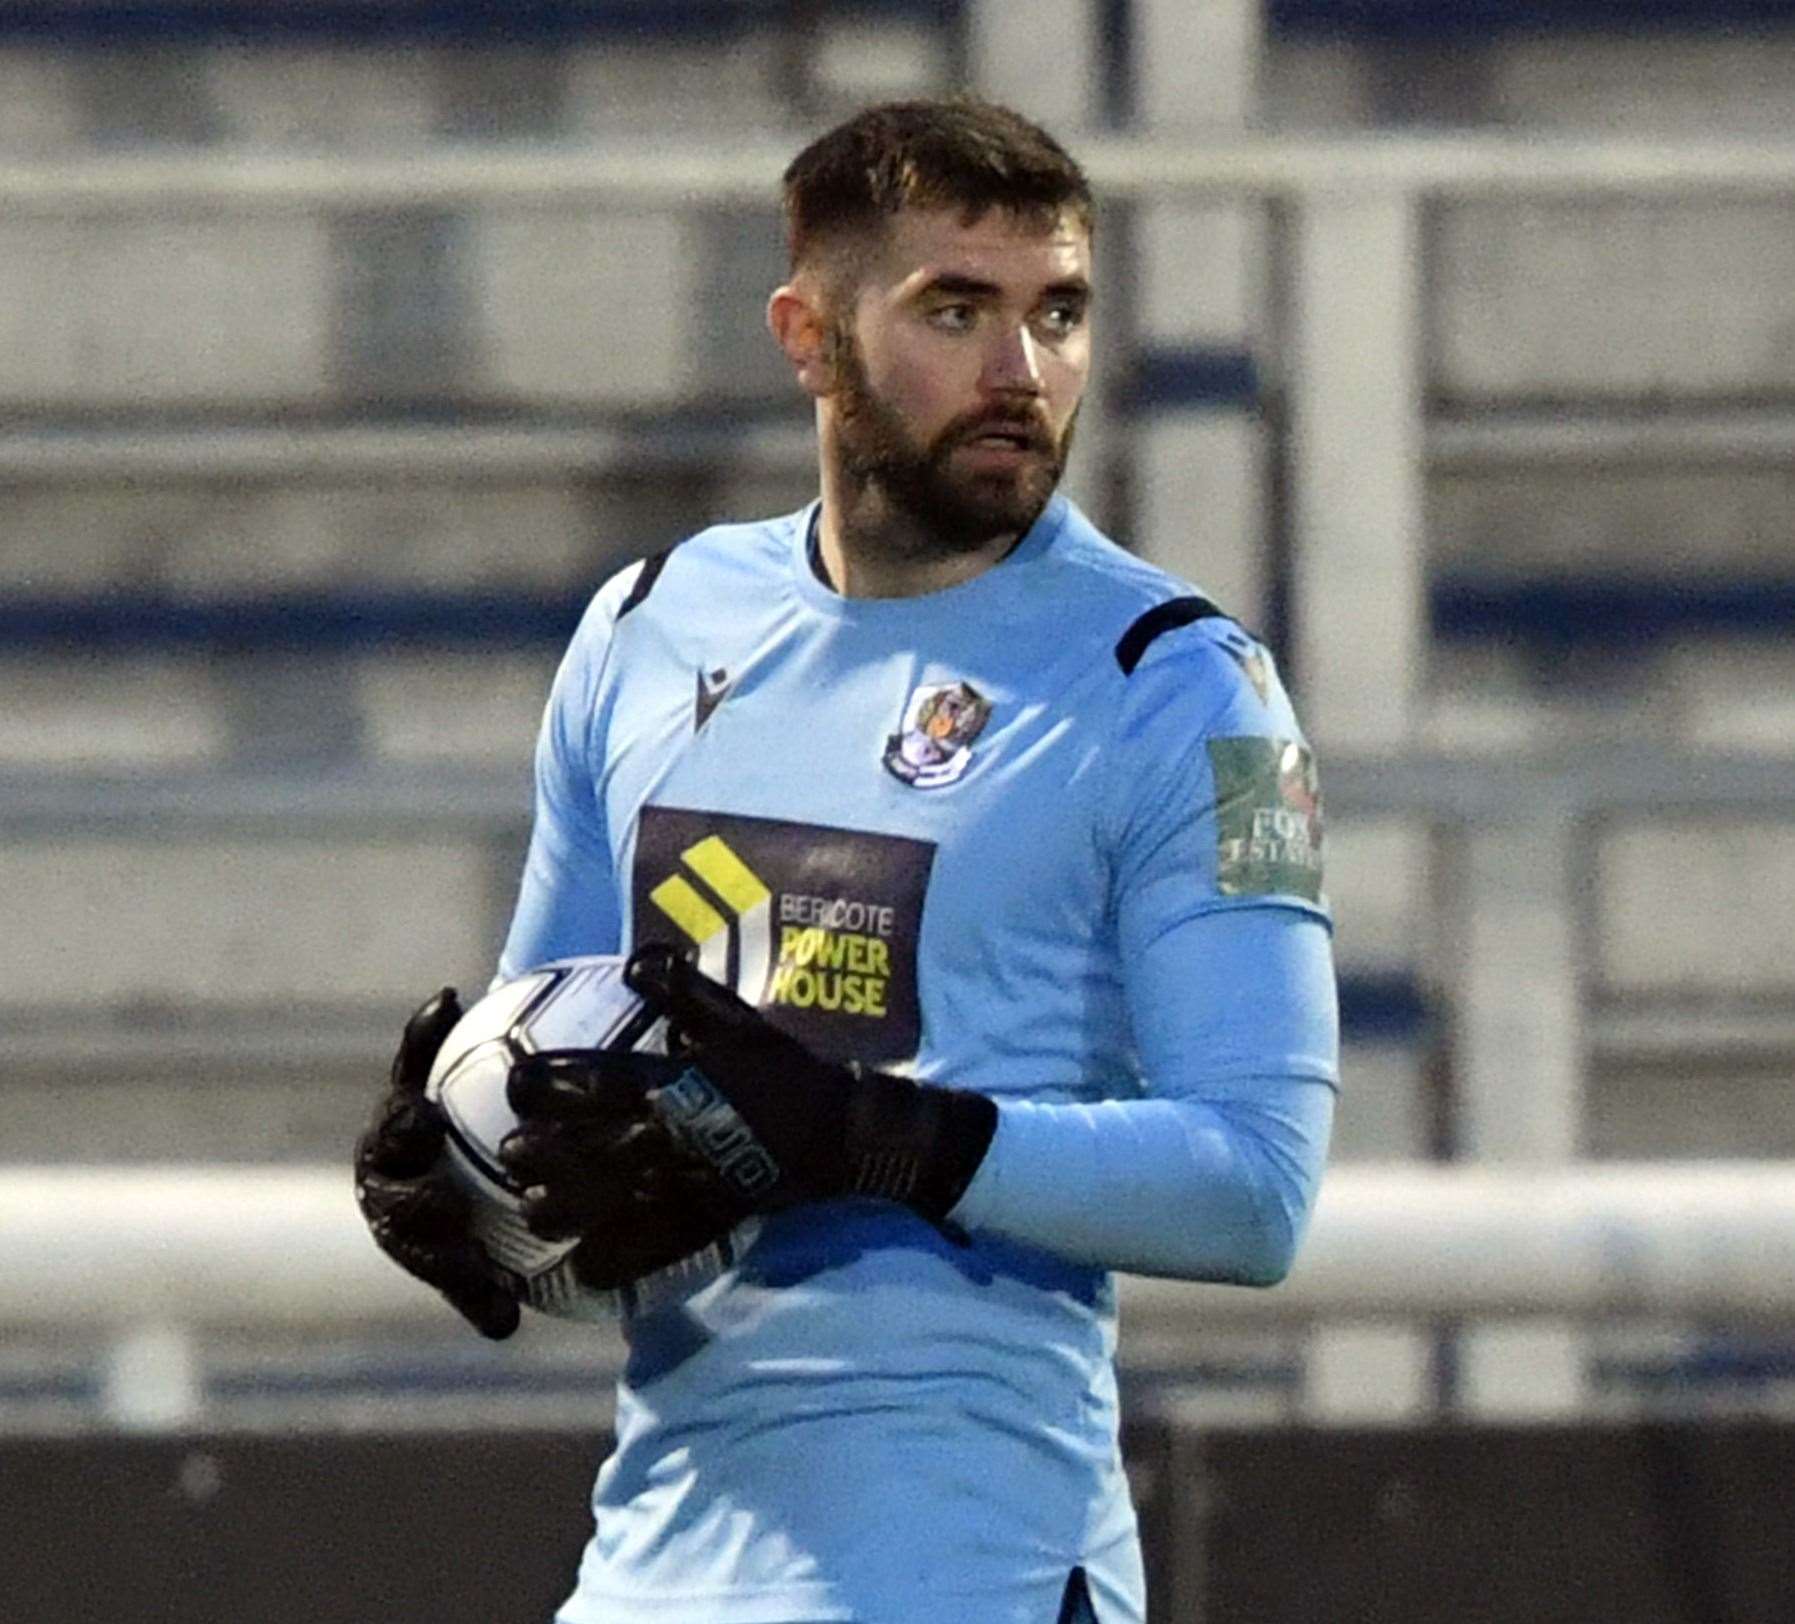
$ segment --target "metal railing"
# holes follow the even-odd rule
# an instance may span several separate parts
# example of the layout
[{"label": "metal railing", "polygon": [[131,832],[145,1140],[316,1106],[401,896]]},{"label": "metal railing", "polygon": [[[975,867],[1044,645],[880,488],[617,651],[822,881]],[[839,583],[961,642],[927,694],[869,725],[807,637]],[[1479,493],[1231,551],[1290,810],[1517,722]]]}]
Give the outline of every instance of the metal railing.
[{"label": "metal railing", "polygon": [[[1373,1339],[1454,1322],[1704,1320],[1740,1330],[1795,1327],[1795,1272],[1787,1268],[1788,1236],[1795,1231],[1795,1167],[1778,1164],[1666,1164],[1545,1169],[1344,1167],[1329,1174],[1302,1257],[1288,1281],[1268,1290],[1124,1278],[1121,1295],[1123,1368],[1174,1368],[1189,1355],[1193,1332],[1252,1326],[1309,1327],[1315,1365],[1300,1411],[1320,1419],[1354,1411],[1363,1394],[1329,1401],[1325,1370],[1330,1344],[1358,1354],[1355,1326],[1368,1325]],[[206,1414],[200,1369],[206,1335],[227,1327],[303,1331],[324,1342],[347,1331],[443,1329],[450,1314],[438,1299],[377,1254],[355,1209],[346,1168],[0,1168],[0,1322],[17,1331],[100,1335],[110,1344],[100,1418],[140,1428],[189,1427]],[[583,1352],[595,1380],[620,1367],[623,1346],[615,1330],[593,1328]]]}]

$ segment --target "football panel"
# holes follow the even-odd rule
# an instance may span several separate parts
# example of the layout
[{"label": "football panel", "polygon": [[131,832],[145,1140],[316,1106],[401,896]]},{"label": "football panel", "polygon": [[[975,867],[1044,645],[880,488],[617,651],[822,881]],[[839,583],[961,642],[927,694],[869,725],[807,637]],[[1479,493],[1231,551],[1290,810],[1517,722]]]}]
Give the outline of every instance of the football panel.
[{"label": "football panel", "polygon": [[501,1191],[516,1195],[516,1186],[497,1159],[498,1147],[519,1122],[507,1099],[507,1085],[514,1054],[509,1041],[501,1037],[488,1040],[459,1058],[446,1072],[435,1094],[447,1117],[451,1146],[478,1176]]},{"label": "football panel", "polygon": [[750,1217],[718,1240],[624,1287],[617,1294],[619,1311],[627,1318],[639,1317],[669,1304],[684,1302],[732,1268],[758,1237],[763,1222],[759,1217]]},{"label": "football panel", "polygon": [[645,1047],[641,1040],[655,1023],[643,1007],[642,1000],[622,982],[625,959],[609,954],[565,960],[544,968],[557,979],[525,1013],[513,1038],[526,1051]]},{"label": "football panel", "polygon": [[526,1282],[526,1295],[530,1306],[553,1317],[587,1323],[602,1323],[616,1320],[622,1306],[616,1293],[591,1289],[578,1280],[570,1258],[565,1258],[554,1266],[535,1275]]},{"label": "football panel", "polygon": [[514,1206],[490,1199],[476,1203],[472,1216],[472,1226],[475,1237],[494,1260],[520,1277],[532,1291],[537,1277],[561,1264],[578,1242],[571,1240],[546,1241],[531,1233]]},{"label": "football panel", "polygon": [[520,1014],[553,978],[548,971],[534,971],[493,988],[472,1006],[449,1032],[432,1066],[427,1090],[433,1097],[444,1074],[471,1050],[508,1032]]}]

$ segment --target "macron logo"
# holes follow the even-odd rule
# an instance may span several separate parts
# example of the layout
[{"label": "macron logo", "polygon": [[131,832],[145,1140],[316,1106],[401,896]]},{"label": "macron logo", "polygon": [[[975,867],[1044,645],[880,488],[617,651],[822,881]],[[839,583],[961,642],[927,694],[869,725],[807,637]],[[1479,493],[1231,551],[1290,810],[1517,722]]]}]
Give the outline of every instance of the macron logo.
[{"label": "macron logo", "polygon": [[728,694],[730,683],[728,672],[721,667],[710,671],[700,670],[697,675],[696,695],[694,717],[694,733],[702,729],[712,713]]}]

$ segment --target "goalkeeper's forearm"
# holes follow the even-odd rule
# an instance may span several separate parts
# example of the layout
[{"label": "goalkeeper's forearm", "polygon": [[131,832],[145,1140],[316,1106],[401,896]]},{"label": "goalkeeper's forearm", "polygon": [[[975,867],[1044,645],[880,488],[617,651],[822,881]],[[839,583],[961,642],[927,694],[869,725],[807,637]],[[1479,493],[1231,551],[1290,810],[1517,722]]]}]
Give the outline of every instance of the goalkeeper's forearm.
[{"label": "goalkeeper's forearm", "polygon": [[1335,1095],[1330,1084],[1310,1079],[1265,1079],[1246,1084],[1232,1099],[1107,1101],[1086,1105],[1005,1101],[988,1155],[948,1222],[969,1230],[988,1230],[1036,1245],[1071,1260],[1128,1272],[1249,1285],[1273,1285],[1289,1271],[1322,1175]]},{"label": "goalkeeper's forearm", "polygon": [[667,1125],[761,1211],[801,1201],[863,1195],[900,1201],[951,1230],[989,1229],[1098,1266],[1202,1279],[1271,1283],[1287,1270],[1318,1182],[1332,1118],[1333,1086],[1319,1077],[1255,1077],[1236,1087],[1211,1083],[1182,1097],[1076,1105],[1005,1101],[822,1060],[670,950],[650,948],[633,957],[627,976],[685,1039],[688,1063],[650,1098]]},{"label": "goalkeeper's forearm", "polygon": [[1335,985],[1326,927],[1296,910],[1269,907],[1196,913],[1132,946],[1128,986],[1132,1026],[1151,1097],[1084,1104],[1002,1103],[999,1129],[981,1171],[950,1218],[966,1227],[995,1230],[1077,1260],[1120,1270],[1200,1280],[1270,1285],[1290,1268],[1319,1185],[1331,1130],[1338,1050]]}]

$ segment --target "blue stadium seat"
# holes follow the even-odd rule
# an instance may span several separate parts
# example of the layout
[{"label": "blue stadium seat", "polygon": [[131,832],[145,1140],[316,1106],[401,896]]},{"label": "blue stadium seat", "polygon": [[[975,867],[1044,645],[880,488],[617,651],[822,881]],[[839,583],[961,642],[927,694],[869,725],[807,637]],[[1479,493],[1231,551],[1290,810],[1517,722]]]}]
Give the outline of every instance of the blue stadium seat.
[{"label": "blue stadium seat", "polygon": [[1267,0],[1267,23],[1275,33],[1286,36],[1327,36],[1422,41],[1443,37],[1487,37],[1510,33],[1561,34],[1579,31],[1608,34],[1645,34],[1671,30],[1714,31],[1756,26],[1787,26],[1795,22],[1795,5],[1788,0],[1559,0],[1546,6],[1526,0]]}]

